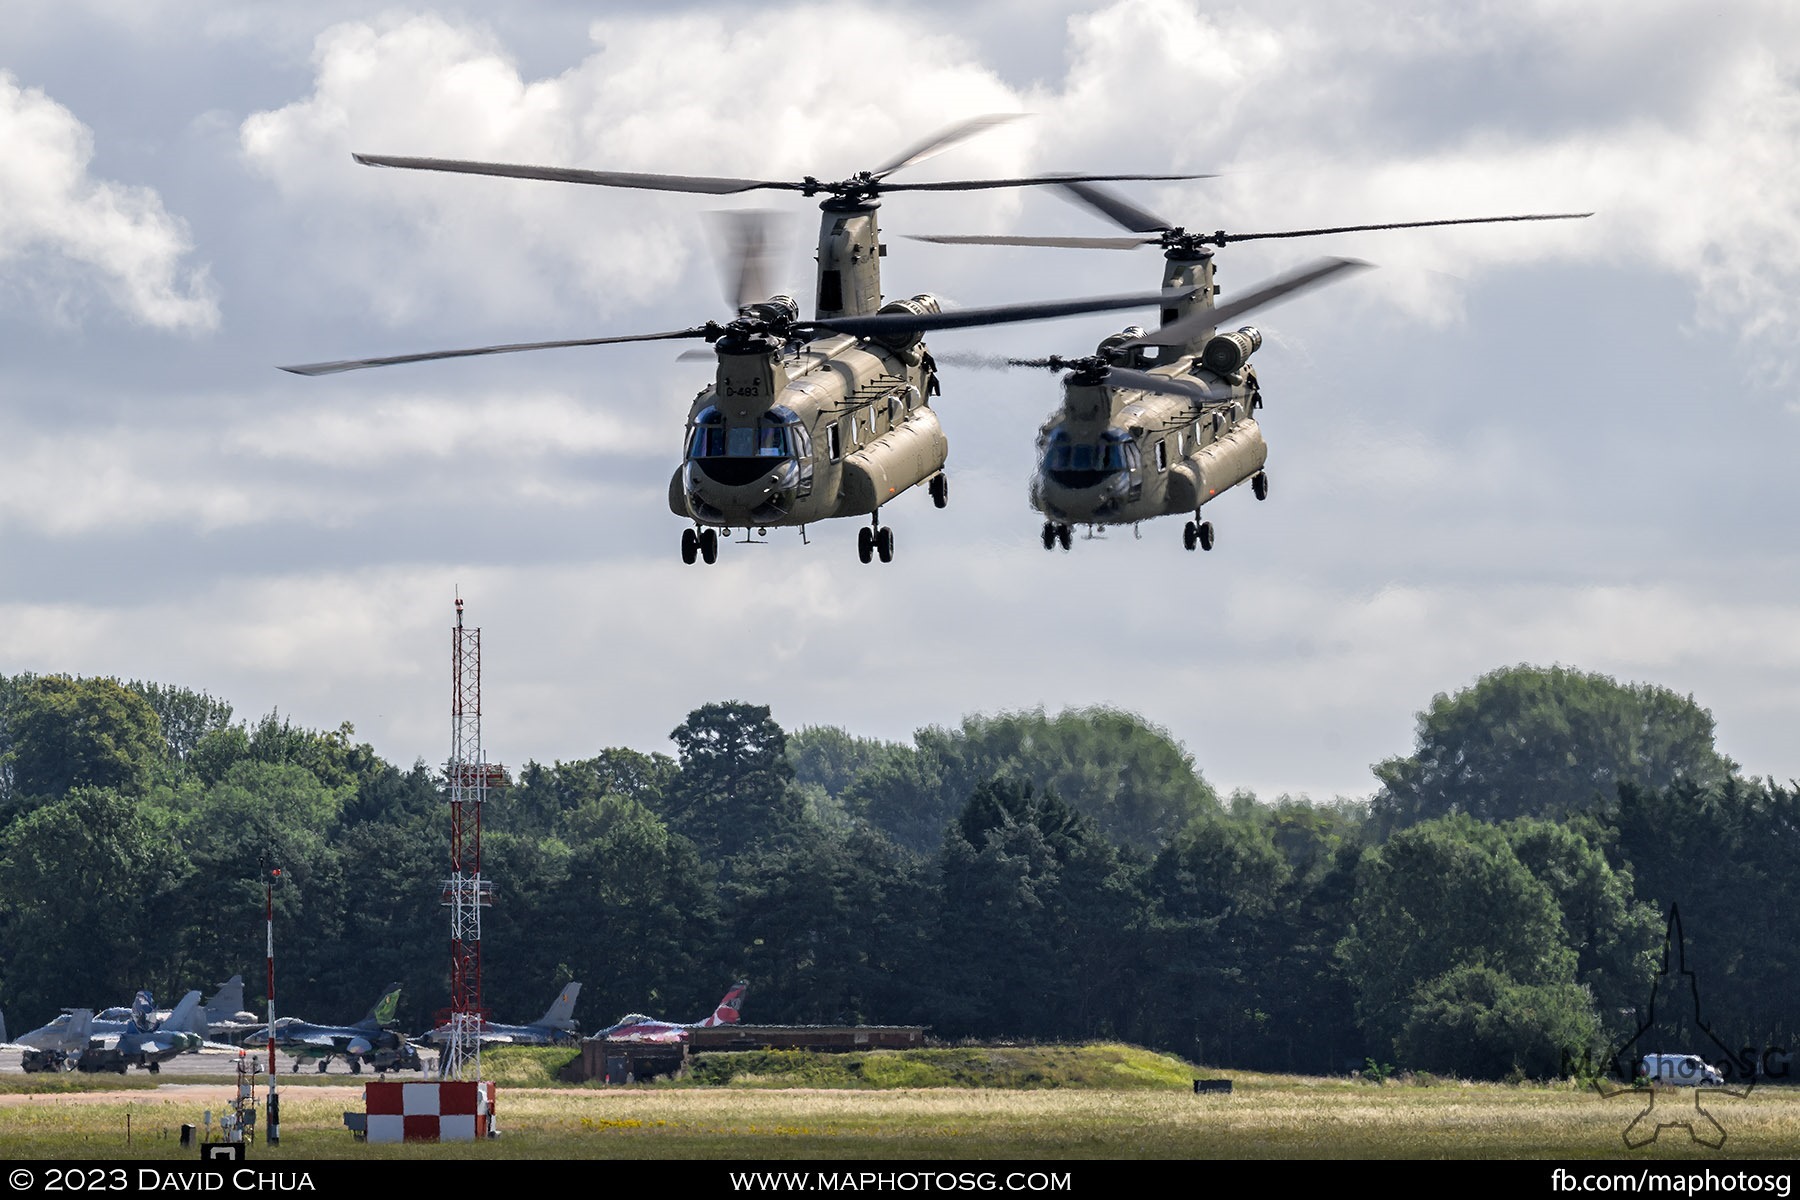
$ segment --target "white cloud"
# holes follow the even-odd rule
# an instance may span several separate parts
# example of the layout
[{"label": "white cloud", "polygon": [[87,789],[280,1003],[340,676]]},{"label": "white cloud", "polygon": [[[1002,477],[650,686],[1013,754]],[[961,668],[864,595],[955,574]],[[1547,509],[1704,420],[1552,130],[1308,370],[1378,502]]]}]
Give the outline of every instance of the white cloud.
[{"label": "white cloud", "polygon": [[171,330],[205,330],[217,326],[220,313],[205,269],[182,266],[191,245],[185,224],[167,212],[155,191],[91,177],[88,170],[93,154],[93,134],[68,110],[37,89],[23,88],[12,74],[0,70],[0,263],[7,263],[12,285],[65,317],[81,306],[88,288],[97,285],[126,313],[144,324]]},{"label": "white cloud", "polygon": [[[317,38],[314,92],[304,100],[247,118],[240,129],[243,154],[308,219],[321,270],[332,270],[366,296],[380,317],[399,323],[451,307],[506,319],[558,317],[574,306],[608,316],[640,306],[681,276],[694,246],[704,242],[703,211],[743,205],[742,198],[683,196],[515,180],[375,169],[353,164],[352,151],[667,173],[787,179],[871,169],[927,131],[980,112],[1016,110],[1016,98],[952,40],[907,22],[859,10],[791,8],[761,12],[754,21],[729,20],[720,12],[600,20],[591,27],[595,48],[555,78],[527,80],[490,33],[431,15],[336,25]],[[870,88],[863,55],[811,52],[824,20],[833,46],[879,46],[880,75],[905,86]],[[997,153],[1015,165],[1021,142],[1003,131],[983,138],[990,170]],[[796,263],[790,283],[811,292],[810,269]],[[696,319],[717,314],[719,302],[709,295]]]}]

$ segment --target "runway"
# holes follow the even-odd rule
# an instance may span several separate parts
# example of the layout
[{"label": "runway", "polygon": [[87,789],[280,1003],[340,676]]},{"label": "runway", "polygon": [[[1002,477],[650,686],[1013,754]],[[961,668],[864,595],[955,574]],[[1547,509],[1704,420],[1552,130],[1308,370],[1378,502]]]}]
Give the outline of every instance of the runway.
[{"label": "runway", "polygon": [[[182,1054],[160,1063],[160,1071],[153,1075],[143,1068],[131,1067],[128,1072],[131,1077],[163,1079],[205,1076],[214,1077],[235,1075],[237,1056],[235,1052],[202,1050],[196,1053]],[[330,1063],[326,1077],[355,1082],[385,1078],[411,1080],[434,1078],[435,1055],[422,1055],[425,1069],[418,1072],[400,1072],[378,1073],[368,1069],[355,1076],[342,1061]],[[304,1064],[301,1070],[292,1070],[292,1060],[283,1055],[278,1057],[277,1067],[281,1077],[316,1079],[320,1074],[315,1063]],[[23,1074],[20,1050],[0,1050],[0,1074]],[[117,1072],[96,1072],[83,1078],[119,1078]],[[260,1065],[265,1062],[266,1055],[259,1052],[245,1052]],[[266,1080],[266,1073],[258,1073],[259,1082]]]}]

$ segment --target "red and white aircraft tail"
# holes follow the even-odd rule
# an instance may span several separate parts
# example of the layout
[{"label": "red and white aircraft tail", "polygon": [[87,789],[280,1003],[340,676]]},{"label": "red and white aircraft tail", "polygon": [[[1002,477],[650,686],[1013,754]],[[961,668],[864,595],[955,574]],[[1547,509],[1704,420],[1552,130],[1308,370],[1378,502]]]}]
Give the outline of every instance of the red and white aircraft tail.
[{"label": "red and white aircraft tail", "polygon": [[747,981],[741,980],[735,982],[716,1008],[713,1014],[697,1023],[697,1027],[706,1028],[738,1023],[743,997],[747,989]]}]

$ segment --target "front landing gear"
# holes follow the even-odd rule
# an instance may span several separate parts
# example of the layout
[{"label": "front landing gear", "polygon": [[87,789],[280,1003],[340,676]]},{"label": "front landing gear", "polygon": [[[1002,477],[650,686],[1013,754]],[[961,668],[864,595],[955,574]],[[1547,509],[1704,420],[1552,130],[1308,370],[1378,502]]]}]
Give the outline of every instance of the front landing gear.
[{"label": "front landing gear", "polygon": [[888,563],[892,561],[894,550],[894,540],[891,527],[872,526],[860,529],[858,536],[858,555],[861,562],[867,564],[878,554],[881,562]]},{"label": "front landing gear", "polygon": [[1072,544],[1072,527],[1065,523],[1046,521],[1041,532],[1041,541],[1045,550],[1052,550],[1059,544],[1064,551],[1068,551]]},{"label": "front landing gear", "polygon": [[1184,549],[1192,552],[1197,546],[1202,550],[1210,551],[1214,544],[1214,531],[1209,521],[1188,521],[1184,527],[1183,538]]},{"label": "front landing gear", "polygon": [[691,566],[698,559],[703,559],[705,563],[710,564],[716,562],[719,542],[717,530],[712,527],[701,530],[688,529],[683,531],[681,542],[681,551],[683,562]]}]

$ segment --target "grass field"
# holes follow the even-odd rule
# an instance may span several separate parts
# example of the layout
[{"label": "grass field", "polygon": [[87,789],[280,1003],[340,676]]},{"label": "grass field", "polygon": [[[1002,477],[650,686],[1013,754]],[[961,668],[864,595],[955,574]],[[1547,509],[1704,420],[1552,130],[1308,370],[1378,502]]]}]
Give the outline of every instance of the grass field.
[{"label": "grass field", "polygon": [[[256,1148],[259,1163],[332,1158],[564,1158],[808,1160],[1258,1158],[1626,1158],[1648,1161],[1794,1156],[1800,1152],[1800,1089],[1763,1087],[1742,1098],[1709,1093],[1703,1101],[1728,1133],[1723,1151],[1708,1150],[1674,1128],[1645,1150],[1628,1151],[1620,1134],[1646,1103],[1641,1094],[1606,1098],[1572,1084],[1516,1086],[1425,1080],[1387,1082],[1216,1072],[1125,1046],[871,1053],[857,1056],[721,1055],[694,1080],[617,1087],[554,1085],[548,1081],[566,1053],[494,1054],[483,1060],[500,1085],[501,1139],[463,1146],[371,1146],[355,1142],[342,1126],[343,1111],[360,1108],[360,1089],[342,1080],[289,1078],[283,1085],[282,1145]],[[178,1146],[179,1125],[221,1108],[231,1089],[227,1080],[121,1088],[118,1081],[8,1076],[0,1086],[0,1158],[189,1158]],[[1190,1083],[1197,1076],[1230,1076],[1233,1095],[1195,1096]],[[1693,1113],[1694,1093],[1657,1093],[1659,1113]]]}]

